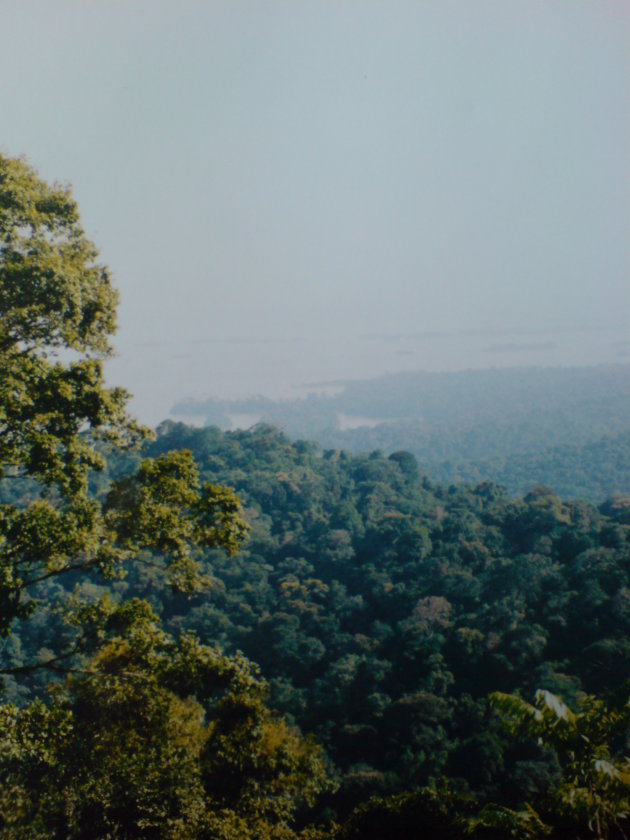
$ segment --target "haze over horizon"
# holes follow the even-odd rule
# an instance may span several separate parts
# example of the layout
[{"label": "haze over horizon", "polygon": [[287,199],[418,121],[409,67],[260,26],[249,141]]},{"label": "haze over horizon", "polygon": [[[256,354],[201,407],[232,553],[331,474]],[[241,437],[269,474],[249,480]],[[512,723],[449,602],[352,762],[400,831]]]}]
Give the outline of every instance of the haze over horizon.
[{"label": "haze over horizon", "polygon": [[70,181],[86,227],[121,292],[117,358],[108,363],[110,380],[133,391],[132,409],[147,423],[166,418],[173,404],[190,396],[292,395],[307,383],[373,376],[392,370],[446,370],[513,365],[582,365],[630,361],[630,50],[630,5],[614,3],[479,0],[475,3],[276,2],[93,2],[26,0],[1,5],[0,153],[26,156],[46,180]]}]

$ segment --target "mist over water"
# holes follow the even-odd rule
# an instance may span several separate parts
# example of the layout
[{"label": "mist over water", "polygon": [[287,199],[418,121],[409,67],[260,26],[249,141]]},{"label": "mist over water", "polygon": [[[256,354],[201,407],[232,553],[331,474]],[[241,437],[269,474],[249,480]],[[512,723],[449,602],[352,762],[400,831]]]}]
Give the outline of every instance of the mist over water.
[{"label": "mist over water", "polygon": [[123,355],[107,363],[109,379],[132,390],[131,408],[143,422],[156,424],[169,417],[185,419],[172,411],[173,406],[189,399],[198,400],[209,397],[229,399],[260,395],[275,399],[293,399],[315,392],[331,393],[347,380],[372,378],[387,373],[422,370],[436,372],[496,367],[551,366],[585,366],[616,363],[630,363],[630,342],[623,326],[614,324],[599,328],[566,327],[555,330],[510,330],[374,335],[342,338],[331,336],[286,340],[245,339],[141,343],[117,342]]},{"label": "mist over water", "polygon": [[0,153],[26,156],[45,180],[71,183],[84,225],[120,292],[118,358],[108,363],[108,380],[133,392],[132,407],[145,422],[157,423],[185,398],[294,397],[328,382],[413,370],[446,371],[497,366],[586,365],[630,360],[630,98],[630,4],[604,0],[551,3],[540,0],[373,3],[186,2],[130,3],[31,0],[0,4],[0,28],[6,36],[0,54]]}]

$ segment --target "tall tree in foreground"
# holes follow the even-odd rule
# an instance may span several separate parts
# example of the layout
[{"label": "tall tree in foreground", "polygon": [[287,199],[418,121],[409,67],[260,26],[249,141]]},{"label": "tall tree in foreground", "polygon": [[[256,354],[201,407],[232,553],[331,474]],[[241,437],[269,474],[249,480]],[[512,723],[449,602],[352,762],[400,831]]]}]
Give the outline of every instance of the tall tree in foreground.
[{"label": "tall tree in foreground", "polygon": [[[143,462],[135,475],[113,487],[104,505],[88,495],[88,476],[104,467],[103,451],[131,447],[150,432],[138,426],[126,412],[127,392],[104,385],[103,362],[112,352],[111,339],[116,327],[117,296],[106,268],[97,262],[97,251],[81,229],[77,207],[67,188],[46,185],[25,162],[0,156],[0,476],[4,482],[0,510],[0,634],[7,636],[14,620],[28,618],[37,606],[36,589],[45,581],[79,572],[98,571],[110,576],[120,573],[126,560],[146,561],[148,552],[158,553],[151,561],[164,565],[169,583],[181,590],[193,590],[205,584],[195,557],[196,546],[218,546],[234,552],[246,533],[237,498],[227,489],[201,484],[191,454],[179,452]],[[20,505],[20,495],[26,486],[30,502]]]}]

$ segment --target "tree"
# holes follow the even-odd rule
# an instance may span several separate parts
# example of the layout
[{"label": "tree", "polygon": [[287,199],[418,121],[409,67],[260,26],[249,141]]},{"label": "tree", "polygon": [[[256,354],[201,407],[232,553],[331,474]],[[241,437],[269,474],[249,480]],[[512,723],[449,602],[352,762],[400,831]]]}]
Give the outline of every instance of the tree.
[{"label": "tree", "polygon": [[[125,391],[105,386],[102,363],[110,352],[118,297],[80,225],[77,208],[67,188],[47,186],[24,161],[0,157],[0,474],[4,503],[0,505],[0,634],[9,637],[16,623],[35,613],[38,593],[52,580],[86,581],[94,573],[120,577],[129,562],[157,565],[173,589],[197,593],[209,582],[196,553],[207,546],[235,553],[248,531],[233,491],[201,481],[192,454],[184,449],[141,460],[135,473],[118,479],[99,498],[89,492],[89,475],[105,467],[105,454],[133,447],[150,434],[127,415]],[[183,838],[293,838],[290,822],[296,808],[326,786],[321,750],[266,708],[266,685],[243,656],[230,659],[186,633],[175,639],[164,633],[147,603],[136,599],[120,603],[108,594],[85,600],[80,590],[66,598],[64,621],[75,630],[65,648],[42,661],[0,669],[8,674],[44,667],[65,672],[65,681],[48,686],[47,698],[0,706],[0,836],[4,838],[164,837]]]},{"label": "tree", "polygon": [[528,802],[517,811],[497,805],[487,805],[469,824],[469,832],[474,834],[484,827],[500,829],[508,836],[524,838],[548,835],[561,838],[627,838],[628,818],[630,811],[630,759],[624,754],[630,723],[630,683],[606,700],[584,694],[577,712],[572,711],[559,697],[545,690],[537,690],[534,706],[515,695],[495,693],[490,696],[491,705],[500,713],[505,730],[518,738],[533,739],[541,746],[550,747],[556,751],[562,768],[562,777],[541,803],[536,803],[537,812]]},{"label": "tree", "polygon": [[[116,327],[117,294],[93,244],[86,238],[80,223],[78,210],[68,187],[46,185],[24,161],[0,156],[0,476],[8,502],[0,505],[0,635],[8,636],[14,620],[27,618],[37,606],[37,588],[49,579],[95,571],[111,576],[122,573],[126,560],[155,562],[165,568],[169,583],[182,590],[194,590],[205,584],[194,554],[198,546],[218,546],[234,552],[246,534],[238,500],[231,491],[201,483],[190,452],[172,453],[141,463],[136,475],[115,484],[103,504],[88,494],[88,476],[104,467],[104,452],[133,447],[151,433],[134,422],[126,410],[127,393],[123,389],[106,387],[102,363],[112,351],[111,339]],[[29,503],[19,503],[19,492],[27,487]]]},{"label": "tree", "polygon": [[131,601],[109,610],[110,639],[80,672],[72,674],[63,688],[58,686],[47,704],[37,700],[21,710],[9,705],[0,708],[0,838],[28,838],[140,837],[145,838],[218,838],[237,840],[296,837],[289,824],[299,803],[312,804],[316,794],[328,786],[321,749],[266,709],[266,687],[253,666],[241,656],[228,658],[215,648],[199,644],[193,636],[184,633],[176,642],[161,630],[154,615],[143,601]]},{"label": "tree", "polygon": [[416,840],[420,837],[431,837],[455,840],[462,837],[462,827],[465,821],[465,814],[471,809],[471,803],[463,796],[451,790],[445,780],[440,780],[439,789],[424,787],[419,792],[399,794],[385,798],[373,797],[356,808],[334,836],[339,840],[407,840]]}]

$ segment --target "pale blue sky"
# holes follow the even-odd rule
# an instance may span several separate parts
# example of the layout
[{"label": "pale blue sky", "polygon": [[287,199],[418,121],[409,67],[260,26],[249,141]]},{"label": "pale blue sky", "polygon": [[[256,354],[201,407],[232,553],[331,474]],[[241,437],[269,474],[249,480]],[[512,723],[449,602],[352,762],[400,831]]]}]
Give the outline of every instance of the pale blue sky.
[{"label": "pale blue sky", "polygon": [[[501,364],[561,364],[624,360],[630,335],[630,5],[617,0],[373,2],[318,2],[99,0],[0,0],[0,151],[26,155],[45,178],[71,181],[87,228],[113,272],[122,296],[118,358],[111,373],[136,393],[135,409],[152,422],[165,415],[172,401],[194,393],[280,392],[303,380],[375,374],[396,367],[433,369]],[[477,337],[473,348],[470,332],[508,330],[509,338]],[[402,336],[381,344],[364,336]],[[430,342],[426,332],[448,334]]]}]

